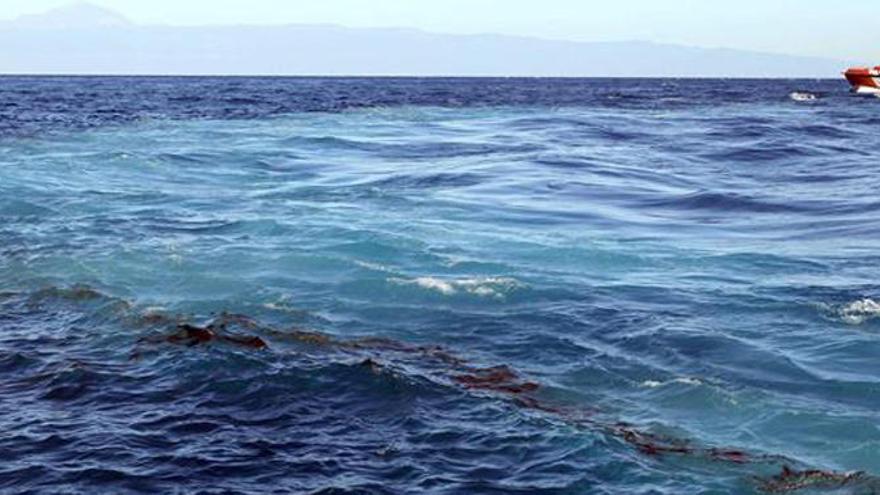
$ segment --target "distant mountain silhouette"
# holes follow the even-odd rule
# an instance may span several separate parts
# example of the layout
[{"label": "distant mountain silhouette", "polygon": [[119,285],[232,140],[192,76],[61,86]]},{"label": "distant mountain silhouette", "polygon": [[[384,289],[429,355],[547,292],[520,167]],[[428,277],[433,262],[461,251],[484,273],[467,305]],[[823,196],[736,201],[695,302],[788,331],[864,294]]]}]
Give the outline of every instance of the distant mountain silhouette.
[{"label": "distant mountain silhouette", "polygon": [[155,74],[312,75],[521,76],[702,77],[835,77],[847,63],[828,59],[759,53],[728,49],[710,49],[644,42],[615,42],[593,43],[558,41],[502,35],[446,35],[411,29],[365,29],[323,25],[188,27],[137,26],[111,10],[82,3],[0,24],[0,73]]},{"label": "distant mountain silhouette", "polygon": [[123,27],[133,25],[130,21],[120,14],[108,9],[84,2],[80,2],[51,10],[41,14],[22,16],[12,22],[0,23],[0,28],[37,29],[79,29],[117,27]]}]

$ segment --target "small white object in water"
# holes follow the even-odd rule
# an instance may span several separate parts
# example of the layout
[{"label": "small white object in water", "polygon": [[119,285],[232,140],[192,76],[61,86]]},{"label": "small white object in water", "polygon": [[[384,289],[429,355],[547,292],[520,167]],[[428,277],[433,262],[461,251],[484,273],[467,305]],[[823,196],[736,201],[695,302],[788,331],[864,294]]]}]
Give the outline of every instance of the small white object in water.
[{"label": "small white object in water", "polygon": [[810,101],[814,101],[818,99],[818,97],[816,94],[808,92],[793,92],[789,95],[792,100],[802,102]]},{"label": "small white object in water", "polygon": [[670,385],[677,384],[693,386],[697,386],[702,385],[702,381],[698,379],[692,378],[679,378],[663,382],[651,380],[646,381],[641,384],[642,387],[649,388],[658,388]]},{"label": "small white object in water", "polygon": [[839,314],[843,321],[852,325],[860,325],[871,319],[880,317],[880,303],[868,298],[856,301],[845,306],[839,310]]},{"label": "small white object in water", "polygon": [[799,102],[803,102],[814,101],[818,99],[818,96],[815,94],[807,92],[793,92],[788,96],[793,100]]}]

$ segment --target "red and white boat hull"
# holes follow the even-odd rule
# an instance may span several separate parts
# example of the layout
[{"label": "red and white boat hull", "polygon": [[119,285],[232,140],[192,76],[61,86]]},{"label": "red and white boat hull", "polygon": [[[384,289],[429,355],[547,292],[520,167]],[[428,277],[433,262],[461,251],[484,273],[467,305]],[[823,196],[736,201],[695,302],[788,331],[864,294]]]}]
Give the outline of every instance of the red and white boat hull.
[{"label": "red and white boat hull", "polygon": [[880,66],[873,68],[851,68],[844,73],[846,78],[852,86],[854,92],[865,94],[880,94]]}]

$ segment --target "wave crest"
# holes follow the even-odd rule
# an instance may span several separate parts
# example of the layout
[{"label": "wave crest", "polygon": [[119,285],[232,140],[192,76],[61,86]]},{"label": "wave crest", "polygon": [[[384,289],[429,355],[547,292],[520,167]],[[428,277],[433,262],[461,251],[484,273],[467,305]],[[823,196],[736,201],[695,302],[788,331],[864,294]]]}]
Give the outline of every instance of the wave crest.
[{"label": "wave crest", "polygon": [[679,385],[698,386],[703,385],[703,381],[696,378],[678,378],[664,381],[648,380],[641,383],[640,386],[644,388],[659,388],[671,385]]},{"label": "wave crest", "polygon": [[447,296],[451,296],[462,293],[490,298],[503,298],[508,294],[523,287],[522,283],[515,279],[507,277],[482,277],[455,279],[447,279],[427,276],[413,279],[391,278],[389,282],[401,285],[414,285],[426,290],[437,292]]},{"label": "wave crest", "polygon": [[870,298],[865,298],[860,300],[854,301],[840,308],[837,312],[838,316],[845,322],[852,325],[860,325],[875,318],[880,318],[880,303]]}]

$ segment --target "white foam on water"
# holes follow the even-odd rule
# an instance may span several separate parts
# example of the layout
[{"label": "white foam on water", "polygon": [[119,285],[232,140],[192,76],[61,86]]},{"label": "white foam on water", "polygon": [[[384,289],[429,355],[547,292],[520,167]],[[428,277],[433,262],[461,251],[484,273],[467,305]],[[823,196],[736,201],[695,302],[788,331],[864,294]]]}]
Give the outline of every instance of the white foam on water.
[{"label": "white foam on water", "polygon": [[369,270],[382,272],[389,273],[394,273],[394,270],[390,267],[385,265],[363,261],[358,260],[354,260],[354,264],[362,268]]},{"label": "white foam on water", "polygon": [[295,305],[294,299],[288,295],[282,295],[275,300],[262,303],[261,307],[269,310],[299,316],[304,316],[308,314],[307,311]]},{"label": "white foam on water", "polygon": [[874,318],[880,318],[880,303],[870,298],[865,298],[860,300],[854,301],[838,309],[837,314],[844,322],[853,325],[860,325]]},{"label": "white foam on water", "polygon": [[816,101],[819,97],[815,94],[807,92],[792,92],[789,96],[791,99],[797,102],[803,102]]},{"label": "white foam on water", "polygon": [[426,290],[437,292],[444,295],[450,296],[463,293],[490,298],[502,298],[511,292],[524,286],[520,282],[512,278],[504,277],[484,277],[453,279],[446,279],[428,276],[411,279],[393,278],[388,281],[400,285],[414,285]]},{"label": "white foam on water", "polygon": [[168,255],[169,260],[175,265],[179,266],[183,264],[184,260],[183,252],[178,243],[173,241],[171,241],[166,243],[166,248]]},{"label": "white foam on water", "polygon": [[703,384],[701,380],[693,378],[678,378],[673,380],[663,381],[658,381],[650,380],[642,382],[641,386],[645,388],[658,388],[676,384],[686,385],[693,386],[699,386]]},{"label": "white foam on water", "polygon": [[287,311],[291,308],[280,302],[270,302],[262,304],[262,307],[269,310],[278,311]]}]

